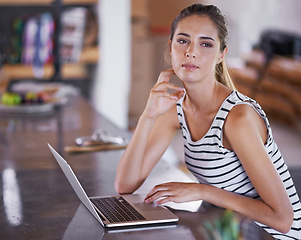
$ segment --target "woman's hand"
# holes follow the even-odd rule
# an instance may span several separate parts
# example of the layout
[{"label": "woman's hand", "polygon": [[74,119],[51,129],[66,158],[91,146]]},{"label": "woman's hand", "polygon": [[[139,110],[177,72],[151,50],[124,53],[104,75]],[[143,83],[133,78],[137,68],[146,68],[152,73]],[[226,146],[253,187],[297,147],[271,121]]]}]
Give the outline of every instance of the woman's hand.
[{"label": "woman's hand", "polygon": [[[115,188],[119,194],[131,193],[138,189],[145,180],[158,161],[159,161],[171,142],[173,137],[180,127],[176,107],[176,103],[180,97],[182,97],[184,93],[183,89],[168,82],[173,73],[175,72],[171,69],[161,73],[156,84],[151,91],[147,104],[144,111],[140,117],[132,138],[119,162],[116,175]],[[167,93],[168,88],[169,89],[173,90],[173,93]]]},{"label": "woman's hand", "polygon": [[[145,109],[143,114],[150,118],[154,119],[161,115],[165,113],[183,96],[184,92],[183,88],[180,87],[173,84],[169,83],[170,77],[175,74],[173,70],[169,69],[170,70],[162,71],[158,78],[158,80],[154,87],[152,89]],[[176,91],[170,94],[167,90],[170,89]]]},{"label": "woman's hand", "polygon": [[168,182],[170,183],[166,183],[155,186],[146,196],[145,201],[146,203],[155,202],[160,205],[169,202],[173,202],[177,203],[184,202],[200,200],[202,200],[201,198],[202,184],[198,183],[190,183],[172,182]]}]

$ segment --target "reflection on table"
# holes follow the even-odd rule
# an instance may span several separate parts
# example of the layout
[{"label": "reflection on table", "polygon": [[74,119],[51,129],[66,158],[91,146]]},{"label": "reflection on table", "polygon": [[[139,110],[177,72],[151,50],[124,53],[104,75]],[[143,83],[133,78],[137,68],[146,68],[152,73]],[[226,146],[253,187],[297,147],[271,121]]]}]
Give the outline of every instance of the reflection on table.
[{"label": "reflection on table", "polygon": [[[55,147],[68,161],[89,196],[116,195],[114,184],[117,164],[124,150],[114,150],[71,154],[64,152],[64,147],[74,145],[75,137],[91,135],[96,129],[100,128],[113,135],[129,139],[132,135],[127,131],[120,129],[104,117],[96,113],[86,100],[80,97],[71,98],[67,105],[56,109],[52,112],[45,115],[14,115],[0,114],[0,220],[0,239],[146,239],[215,239],[212,234],[218,234],[220,224],[225,228],[239,228],[245,239],[274,239],[252,221],[238,214],[215,207],[207,203],[196,202],[181,204],[170,204],[171,209],[180,219],[178,224],[171,226],[131,229],[116,231],[106,231],[80,202],[63,173],[52,156],[47,146],[47,142]],[[146,181],[137,192],[145,194],[156,184],[168,181],[192,181],[184,173],[161,159]],[[221,222],[227,216],[227,221]]]}]

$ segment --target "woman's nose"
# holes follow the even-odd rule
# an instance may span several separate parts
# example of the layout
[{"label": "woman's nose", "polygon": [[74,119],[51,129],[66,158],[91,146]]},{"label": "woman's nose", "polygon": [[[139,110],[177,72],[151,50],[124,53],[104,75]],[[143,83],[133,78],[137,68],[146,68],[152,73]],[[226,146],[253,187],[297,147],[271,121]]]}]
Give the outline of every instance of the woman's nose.
[{"label": "woman's nose", "polygon": [[188,52],[186,52],[185,55],[187,58],[191,58],[189,57],[195,58],[195,54]]},{"label": "woman's nose", "polygon": [[185,56],[188,58],[192,57],[190,58],[195,58],[196,56],[194,49],[194,46],[192,45],[190,45],[187,49],[185,53]]}]

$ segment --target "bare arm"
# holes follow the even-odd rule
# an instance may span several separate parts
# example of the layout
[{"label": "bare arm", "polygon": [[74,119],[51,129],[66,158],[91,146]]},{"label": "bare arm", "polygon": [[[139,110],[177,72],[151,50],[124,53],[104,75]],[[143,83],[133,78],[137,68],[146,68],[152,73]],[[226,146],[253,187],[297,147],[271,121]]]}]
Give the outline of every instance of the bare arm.
[{"label": "bare arm", "polygon": [[[139,188],[155,165],[159,160],[170,143],[176,131],[178,124],[176,109],[176,102],[183,94],[182,89],[168,82],[171,75],[174,74],[173,70],[168,70],[161,73],[156,84],[151,91],[146,107],[138,122],[136,129],[130,142],[118,165],[115,183],[116,190],[120,193],[132,193],[138,188]],[[168,93],[166,89],[172,89],[176,91],[172,94]]]},{"label": "bare arm", "polygon": [[160,204],[170,201],[181,202],[196,200],[204,200],[218,206],[236,211],[254,220],[262,223],[281,232],[288,232],[291,226],[293,219],[293,210],[283,184],[268,155],[265,150],[264,145],[265,138],[263,132],[263,123],[257,113],[248,106],[239,106],[234,108],[229,115],[225,124],[224,132],[224,136],[228,141],[231,147],[237,154],[253,185],[262,199],[254,199],[214,187],[210,185],[190,183],[169,183],[156,186],[146,197],[146,202],[150,202],[163,197],[163,199],[157,202]]},{"label": "bare arm", "polygon": [[[240,160],[252,183],[262,200],[256,200],[252,199],[242,200],[238,197],[238,201],[233,205],[233,209],[259,222],[261,222],[281,232],[286,232],[290,229],[293,219],[293,210],[288,196],[284,186],[270,158],[266,152],[264,145],[266,139],[263,136],[263,131],[266,132],[266,128],[261,117],[249,106],[244,105],[234,108],[228,125],[229,126],[225,126],[225,132],[233,150],[235,151]],[[240,129],[238,131],[234,129]]]}]

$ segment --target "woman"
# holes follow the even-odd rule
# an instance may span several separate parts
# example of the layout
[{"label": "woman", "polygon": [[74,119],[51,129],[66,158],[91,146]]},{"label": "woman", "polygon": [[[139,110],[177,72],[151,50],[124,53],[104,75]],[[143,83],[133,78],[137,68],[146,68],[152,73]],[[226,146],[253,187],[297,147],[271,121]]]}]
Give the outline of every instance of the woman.
[{"label": "woman", "polygon": [[[156,84],[152,89],[145,109],[140,118],[137,127],[129,145],[121,159],[118,166],[115,186],[118,193],[132,193],[142,184],[169,145],[178,128],[182,130],[185,152],[185,161],[188,168],[198,179],[200,183],[166,183],[155,186],[146,196],[145,202],[156,202],[162,204],[170,201],[177,202],[184,202],[198,200],[203,200],[218,206],[236,211],[256,221],[276,238],[281,239],[300,239],[300,229],[301,205],[290,175],[274,140],[266,115],[255,101],[241,94],[235,90],[226,68],[225,59],[227,51],[226,38],[228,33],[225,20],[217,7],[195,4],[183,10],[172,23],[169,44],[172,68],[161,73]],[[169,83],[169,78],[175,73],[183,83],[184,89]]]}]

